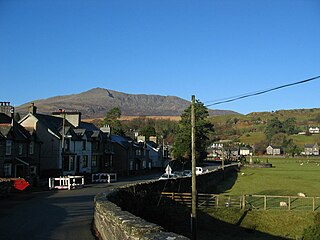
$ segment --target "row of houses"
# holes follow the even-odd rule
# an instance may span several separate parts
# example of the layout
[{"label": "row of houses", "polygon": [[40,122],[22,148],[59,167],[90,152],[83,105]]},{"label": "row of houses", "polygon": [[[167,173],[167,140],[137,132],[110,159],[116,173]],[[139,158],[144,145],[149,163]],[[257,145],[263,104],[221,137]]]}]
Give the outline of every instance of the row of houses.
[{"label": "row of houses", "polygon": [[123,175],[135,174],[152,168],[165,166],[162,146],[150,141],[141,142],[137,142],[128,137],[113,135],[109,126],[105,126],[99,129],[94,124],[81,121],[81,112],[68,112],[60,110],[49,115],[38,113],[36,105],[32,104],[29,108],[28,114],[22,118],[19,122],[14,121],[14,113],[11,107],[9,113],[4,111],[0,115],[0,177],[54,176],[61,175],[72,175],[89,173],[108,172],[113,172]]},{"label": "row of houses", "polygon": [[[244,147],[232,146],[231,142],[226,140],[224,142],[222,141],[215,143],[212,144],[208,149],[208,159],[217,158],[223,156],[229,159],[234,160],[240,157],[241,156],[246,156],[254,154],[254,149],[251,147]],[[317,143],[314,144],[305,144],[304,147],[304,151],[300,153],[302,154],[300,155],[314,156],[318,156],[319,154],[319,147]],[[270,146],[266,147],[265,154],[268,155],[280,155],[284,153],[283,148],[279,146],[269,145]]]}]

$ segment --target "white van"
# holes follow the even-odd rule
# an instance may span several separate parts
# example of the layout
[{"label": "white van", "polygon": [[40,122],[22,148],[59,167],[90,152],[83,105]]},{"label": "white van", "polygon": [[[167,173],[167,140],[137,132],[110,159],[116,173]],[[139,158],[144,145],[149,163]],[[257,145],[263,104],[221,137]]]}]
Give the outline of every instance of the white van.
[{"label": "white van", "polygon": [[196,175],[202,174],[203,172],[203,171],[202,167],[196,167]]}]

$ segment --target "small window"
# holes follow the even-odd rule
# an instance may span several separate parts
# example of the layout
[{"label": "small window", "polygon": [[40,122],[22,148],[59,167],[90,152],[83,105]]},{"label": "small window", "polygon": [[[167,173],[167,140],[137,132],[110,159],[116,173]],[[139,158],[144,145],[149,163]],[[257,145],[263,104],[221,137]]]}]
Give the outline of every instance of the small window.
[{"label": "small window", "polygon": [[23,144],[19,144],[18,147],[19,150],[18,154],[21,155],[23,154]]},{"label": "small window", "polygon": [[12,165],[10,164],[5,164],[3,165],[4,167],[3,171],[4,169],[4,176],[7,177],[11,177],[11,173]]},{"label": "small window", "polygon": [[34,154],[34,149],[35,145],[33,141],[31,143],[30,141],[29,148],[29,154],[32,155]]},{"label": "small window", "polygon": [[83,141],[82,144],[82,150],[86,150],[86,141]]},{"label": "small window", "polygon": [[12,151],[12,141],[11,140],[7,140],[6,143],[6,155],[11,155]]},{"label": "small window", "polygon": [[91,159],[91,165],[92,167],[96,167],[97,165],[97,156],[95,155],[93,155]]},{"label": "small window", "polygon": [[88,157],[89,156],[85,155],[84,154],[82,164],[82,168],[87,168],[88,166]]},{"label": "small window", "polygon": [[74,169],[74,163],[75,157],[74,156],[70,156],[70,171],[73,171]]}]

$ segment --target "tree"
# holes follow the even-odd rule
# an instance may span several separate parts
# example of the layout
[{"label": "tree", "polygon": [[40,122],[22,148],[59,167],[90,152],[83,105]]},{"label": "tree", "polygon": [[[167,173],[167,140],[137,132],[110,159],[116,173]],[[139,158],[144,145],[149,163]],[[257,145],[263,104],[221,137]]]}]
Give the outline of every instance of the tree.
[{"label": "tree", "polygon": [[[208,145],[209,135],[214,133],[213,124],[209,122],[207,118],[209,116],[207,108],[198,100],[195,103],[196,135],[195,133],[196,141],[196,158],[198,162],[206,158],[207,154],[206,150]],[[172,152],[175,158],[180,159],[186,161],[191,160],[191,106],[189,106],[183,113],[181,116],[181,120],[179,121],[179,125],[174,144]]]},{"label": "tree", "polygon": [[278,133],[284,132],[282,123],[278,118],[274,118],[270,120],[267,125],[265,130],[265,134],[268,140],[271,140],[272,136]]},{"label": "tree", "polygon": [[121,112],[120,108],[116,107],[107,112],[105,117],[103,121],[104,126],[105,125],[109,125],[111,129],[112,133],[116,134],[117,135],[124,135],[124,130],[123,132],[121,121],[120,123]]},{"label": "tree", "polygon": [[296,119],[294,118],[289,118],[287,119],[282,123],[284,132],[288,134],[292,134],[296,133],[295,124],[296,126]]}]

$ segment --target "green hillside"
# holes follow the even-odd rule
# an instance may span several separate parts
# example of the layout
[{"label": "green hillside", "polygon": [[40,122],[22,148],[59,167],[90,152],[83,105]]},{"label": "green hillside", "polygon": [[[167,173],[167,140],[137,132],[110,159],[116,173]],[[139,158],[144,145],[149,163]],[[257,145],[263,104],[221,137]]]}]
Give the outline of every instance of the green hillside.
[{"label": "green hillside", "polygon": [[265,145],[270,143],[265,134],[266,128],[272,119],[277,118],[279,121],[284,122],[288,119],[292,118],[295,120],[294,127],[294,134],[284,134],[286,139],[287,140],[292,139],[293,143],[302,149],[305,144],[320,143],[320,134],[314,134],[300,135],[299,132],[307,132],[309,126],[320,126],[320,108],[316,108],[314,109],[281,110],[272,112],[255,112],[245,115],[237,114],[218,116],[211,117],[210,120],[215,126],[216,132],[216,136],[220,139],[227,139],[242,143],[246,145]]}]

